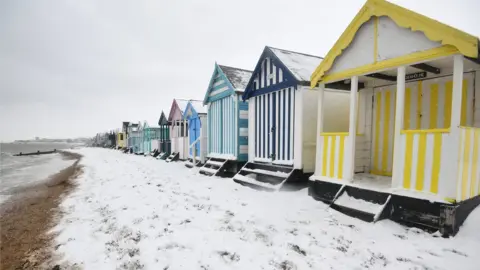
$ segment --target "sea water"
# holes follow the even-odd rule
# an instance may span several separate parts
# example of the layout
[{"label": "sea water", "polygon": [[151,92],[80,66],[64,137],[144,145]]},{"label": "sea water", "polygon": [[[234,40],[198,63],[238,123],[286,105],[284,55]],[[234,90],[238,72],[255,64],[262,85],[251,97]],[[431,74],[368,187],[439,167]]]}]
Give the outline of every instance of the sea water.
[{"label": "sea water", "polygon": [[74,163],[74,160],[64,160],[62,155],[58,153],[41,155],[25,156],[14,156],[14,154],[42,151],[47,151],[65,149],[69,149],[78,145],[62,143],[7,143],[5,144],[0,144],[0,204],[6,200],[12,195],[18,192],[24,187],[47,180],[50,176],[55,174],[63,169],[68,167]]}]

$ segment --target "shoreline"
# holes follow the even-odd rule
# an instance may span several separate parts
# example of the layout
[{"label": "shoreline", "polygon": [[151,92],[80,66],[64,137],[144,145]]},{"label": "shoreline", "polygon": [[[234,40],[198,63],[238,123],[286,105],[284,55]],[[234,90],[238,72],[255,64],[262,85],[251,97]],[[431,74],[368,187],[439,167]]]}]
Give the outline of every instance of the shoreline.
[{"label": "shoreline", "polygon": [[54,235],[48,232],[56,225],[56,218],[57,208],[61,202],[62,197],[68,195],[76,185],[72,182],[82,171],[82,167],[78,165],[82,157],[80,154],[64,151],[58,151],[65,159],[76,161],[68,167],[63,169],[42,182],[25,187],[19,190],[0,205],[0,226],[1,230],[0,253],[0,269],[14,269],[53,268],[52,250],[54,247]]}]

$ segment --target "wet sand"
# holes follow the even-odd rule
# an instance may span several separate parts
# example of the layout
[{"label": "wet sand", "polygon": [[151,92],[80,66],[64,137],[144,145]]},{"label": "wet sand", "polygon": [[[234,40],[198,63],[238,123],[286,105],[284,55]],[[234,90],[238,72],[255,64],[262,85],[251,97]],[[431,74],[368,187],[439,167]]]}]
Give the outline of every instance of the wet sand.
[{"label": "wet sand", "polygon": [[11,269],[58,269],[53,263],[52,252],[54,248],[54,235],[48,233],[56,224],[56,220],[57,208],[61,202],[61,198],[69,193],[74,187],[72,181],[77,175],[81,173],[81,166],[78,165],[81,156],[77,154],[68,152],[61,152],[64,159],[76,160],[74,164],[69,167],[64,169],[51,177],[44,182],[16,190],[15,194],[0,206],[0,230],[1,234],[0,245],[0,269],[4,270]]}]

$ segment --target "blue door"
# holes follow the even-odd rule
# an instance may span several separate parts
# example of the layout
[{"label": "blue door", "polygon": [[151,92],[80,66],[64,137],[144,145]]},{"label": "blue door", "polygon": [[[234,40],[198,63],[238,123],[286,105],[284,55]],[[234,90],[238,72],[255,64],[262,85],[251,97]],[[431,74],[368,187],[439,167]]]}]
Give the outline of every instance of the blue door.
[{"label": "blue door", "polygon": [[[189,141],[190,145],[196,141],[200,136],[200,132],[201,126],[200,120],[197,116],[197,118],[191,118],[189,121],[189,125],[190,139]],[[197,142],[195,146],[196,150],[196,156],[200,156],[200,142]],[[193,155],[193,150],[194,149],[190,148],[190,155]]]}]

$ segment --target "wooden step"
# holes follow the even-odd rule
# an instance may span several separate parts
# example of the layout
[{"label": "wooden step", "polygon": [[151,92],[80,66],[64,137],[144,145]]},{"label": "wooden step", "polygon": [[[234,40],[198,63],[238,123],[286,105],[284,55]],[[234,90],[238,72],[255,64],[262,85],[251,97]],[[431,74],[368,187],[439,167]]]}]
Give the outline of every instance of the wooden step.
[{"label": "wooden step", "polygon": [[202,167],[199,171],[202,175],[203,174],[210,176],[214,176],[218,174],[224,167],[228,161],[229,160],[214,158],[210,158]]},{"label": "wooden step", "polygon": [[293,167],[253,162],[249,162],[232,178],[236,182],[256,189],[273,191],[281,189],[284,183],[289,180],[294,171]]},{"label": "wooden step", "polygon": [[166,162],[171,162],[177,160],[179,155],[179,152],[174,152],[170,154],[171,155],[167,157]]}]

